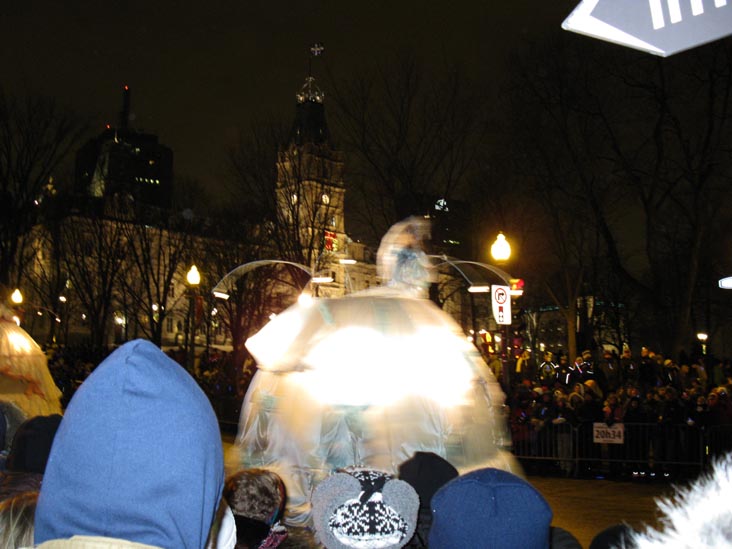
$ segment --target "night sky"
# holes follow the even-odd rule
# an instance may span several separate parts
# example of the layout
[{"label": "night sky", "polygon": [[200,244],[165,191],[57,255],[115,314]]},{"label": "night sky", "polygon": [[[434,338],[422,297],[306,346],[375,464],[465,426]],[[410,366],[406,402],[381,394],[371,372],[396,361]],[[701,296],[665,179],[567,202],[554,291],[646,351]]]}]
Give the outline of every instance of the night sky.
[{"label": "night sky", "polygon": [[[210,0],[203,2],[160,0],[4,0],[0,6],[0,65],[3,69],[2,88],[13,93],[33,92],[51,96],[89,117],[95,131],[107,123],[116,124],[123,85],[131,86],[133,127],[158,134],[162,143],[174,148],[176,175],[192,176],[208,184],[221,177],[226,148],[239,127],[245,127],[263,113],[293,113],[295,95],[307,73],[308,45],[323,41],[327,52],[320,61],[336,74],[346,76],[356,73],[363,62],[388,59],[390,53],[406,48],[429,59],[453,58],[466,66],[487,88],[500,86],[509,52],[547,32],[563,32],[559,26],[580,0],[485,0],[481,2],[393,1],[374,0],[369,2],[316,0],[307,2]],[[314,66],[314,76],[325,68]]]}]

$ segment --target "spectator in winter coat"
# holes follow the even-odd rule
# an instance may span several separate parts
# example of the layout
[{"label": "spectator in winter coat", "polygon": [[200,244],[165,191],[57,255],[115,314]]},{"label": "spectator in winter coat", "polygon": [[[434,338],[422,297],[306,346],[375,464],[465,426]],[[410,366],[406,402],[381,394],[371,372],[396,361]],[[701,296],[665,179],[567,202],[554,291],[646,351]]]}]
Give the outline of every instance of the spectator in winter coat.
[{"label": "spectator in winter coat", "polygon": [[53,539],[53,547],[86,547],[98,543],[105,547],[128,547],[132,543],[161,548],[203,549],[221,499],[224,479],[223,453],[218,421],[207,398],[188,373],[150,342],[136,339],[123,345],[102,362],[75,393],[59,426],[47,464],[35,517],[35,542],[42,549]]}]

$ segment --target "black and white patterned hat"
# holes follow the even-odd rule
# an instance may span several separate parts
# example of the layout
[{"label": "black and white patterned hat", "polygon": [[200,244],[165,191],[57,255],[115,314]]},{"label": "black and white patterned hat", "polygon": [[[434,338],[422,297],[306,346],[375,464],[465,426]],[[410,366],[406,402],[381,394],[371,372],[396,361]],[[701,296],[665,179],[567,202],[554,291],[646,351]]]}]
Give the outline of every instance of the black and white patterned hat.
[{"label": "black and white patterned hat", "polygon": [[407,544],[414,533],[419,505],[419,499],[415,491],[409,484],[381,471],[353,467],[341,470],[327,478],[316,487],[312,495],[314,527],[320,541],[327,549],[341,549],[345,548],[370,549],[400,548]]}]

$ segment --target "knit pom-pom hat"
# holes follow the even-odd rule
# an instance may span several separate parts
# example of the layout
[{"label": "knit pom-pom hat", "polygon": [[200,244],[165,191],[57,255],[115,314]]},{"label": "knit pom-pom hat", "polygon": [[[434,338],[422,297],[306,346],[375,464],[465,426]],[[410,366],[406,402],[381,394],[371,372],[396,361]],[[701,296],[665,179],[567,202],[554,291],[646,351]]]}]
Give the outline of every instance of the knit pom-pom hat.
[{"label": "knit pom-pom hat", "polygon": [[315,488],[312,497],[314,527],[319,540],[327,549],[343,549],[347,548],[370,549],[400,548],[406,545],[414,534],[419,506],[419,499],[414,489],[406,482],[395,479],[390,474],[370,469],[346,468],[328,477]]}]

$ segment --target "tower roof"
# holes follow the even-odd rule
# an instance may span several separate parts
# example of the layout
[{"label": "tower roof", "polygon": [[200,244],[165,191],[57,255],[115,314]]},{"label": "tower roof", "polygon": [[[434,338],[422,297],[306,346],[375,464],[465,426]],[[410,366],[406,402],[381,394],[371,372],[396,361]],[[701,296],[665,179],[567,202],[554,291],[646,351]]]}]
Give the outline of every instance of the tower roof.
[{"label": "tower roof", "polygon": [[317,85],[314,77],[308,75],[303,86],[296,95],[297,100],[295,118],[290,136],[290,144],[300,146],[307,143],[320,145],[325,144],[330,145],[330,136],[326,121],[324,103],[324,94]]}]

